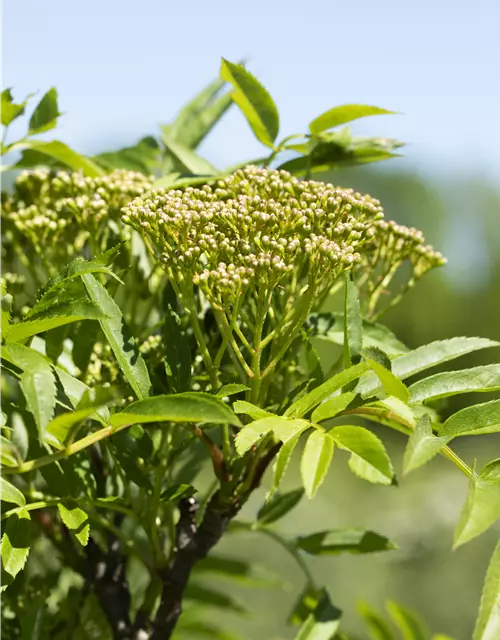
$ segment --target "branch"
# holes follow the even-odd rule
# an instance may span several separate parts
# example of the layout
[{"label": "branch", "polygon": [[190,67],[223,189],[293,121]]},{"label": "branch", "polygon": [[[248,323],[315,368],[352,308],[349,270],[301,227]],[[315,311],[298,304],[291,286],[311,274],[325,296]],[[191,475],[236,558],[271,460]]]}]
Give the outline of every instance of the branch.
[{"label": "branch", "polygon": [[151,640],[166,640],[170,638],[181,614],[183,596],[193,568],[196,563],[206,557],[210,551],[218,542],[226,530],[231,519],[236,515],[238,507],[223,505],[219,491],[209,501],[202,524],[197,529],[195,519],[198,506],[193,498],[182,500],[179,504],[180,518],[176,528],[176,554],[173,564],[163,572],[161,577],[163,582],[161,601],[153,625]]}]

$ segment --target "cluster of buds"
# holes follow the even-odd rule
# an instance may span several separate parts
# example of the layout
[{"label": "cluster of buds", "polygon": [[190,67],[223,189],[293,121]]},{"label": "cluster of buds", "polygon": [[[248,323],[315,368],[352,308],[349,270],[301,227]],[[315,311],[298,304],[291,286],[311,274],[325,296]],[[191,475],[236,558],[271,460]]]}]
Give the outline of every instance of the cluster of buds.
[{"label": "cluster of buds", "polygon": [[22,172],[16,180],[14,195],[2,201],[2,218],[7,227],[13,229],[16,235],[31,243],[37,252],[43,251],[48,262],[58,262],[70,259],[81,252],[89,237],[98,251],[104,248],[98,245],[100,239],[105,237],[110,228],[109,221],[114,221],[116,232],[121,208],[132,199],[145,193],[152,186],[152,180],[142,174],[124,170],[118,170],[108,175],[97,177],[86,177],[76,172],[52,171],[45,169]]},{"label": "cluster of buds", "polygon": [[[397,224],[393,221],[377,220],[373,226],[374,232],[372,240],[365,253],[361,265],[356,270],[358,282],[365,298],[365,314],[370,317],[380,316],[384,310],[396,303],[405,292],[414,285],[416,281],[431,269],[446,264],[446,258],[425,242],[424,234],[418,229]],[[403,283],[399,283],[400,287],[399,292],[394,295],[390,290],[390,284],[400,270],[401,266],[406,264],[410,267],[404,275],[399,276],[399,280],[406,278]],[[383,309],[375,312],[379,300],[383,295],[386,299],[386,303]]]},{"label": "cluster of buds", "polygon": [[380,203],[370,197],[315,181],[300,181],[284,171],[276,171],[249,166],[210,187],[154,192],[147,198],[137,198],[123,209],[123,221],[151,238],[158,248],[167,272],[179,283],[197,284],[215,307],[230,305],[250,291],[271,290],[292,281],[309,283],[317,293],[332,284],[342,272],[360,262],[363,247],[374,233],[373,223],[383,217]]},{"label": "cluster of buds", "polygon": [[89,386],[93,386],[102,385],[106,386],[116,382],[119,377],[120,373],[114,357],[111,348],[108,344],[96,343],[91,354],[89,363],[83,377],[83,382]]}]

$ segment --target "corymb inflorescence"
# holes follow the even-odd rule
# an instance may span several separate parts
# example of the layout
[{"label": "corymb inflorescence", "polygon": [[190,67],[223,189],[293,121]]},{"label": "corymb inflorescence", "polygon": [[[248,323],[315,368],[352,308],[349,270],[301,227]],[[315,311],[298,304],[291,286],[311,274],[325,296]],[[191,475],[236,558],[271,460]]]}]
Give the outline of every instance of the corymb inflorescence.
[{"label": "corymb inflorescence", "polygon": [[[159,190],[134,200],[123,208],[123,221],[142,233],[153,256],[162,263],[182,303],[196,325],[197,319],[195,291],[201,291],[212,307],[223,339],[220,352],[213,363],[203,344],[199,344],[207,366],[217,370],[226,348],[246,380],[254,384],[271,373],[298,334],[309,313],[328,293],[343,274],[351,270],[364,286],[372,273],[376,275],[374,284],[361,289],[378,298],[381,287],[386,287],[397,269],[405,261],[411,263],[414,278],[444,259],[424,244],[420,232],[385,222],[380,202],[372,197],[316,181],[301,181],[286,172],[249,166],[210,186],[180,190]],[[384,273],[388,261],[390,274]]]}]

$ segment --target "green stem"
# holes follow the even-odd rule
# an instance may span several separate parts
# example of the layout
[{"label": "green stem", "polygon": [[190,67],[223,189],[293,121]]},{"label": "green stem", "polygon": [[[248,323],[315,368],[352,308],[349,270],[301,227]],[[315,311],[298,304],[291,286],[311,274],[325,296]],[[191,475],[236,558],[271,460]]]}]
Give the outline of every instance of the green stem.
[{"label": "green stem", "polygon": [[166,450],[169,443],[170,435],[168,428],[162,429],[161,438],[158,450],[160,461],[155,473],[153,493],[149,501],[149,518],[148,533],[153,551],[154,563],[162,566],[165,560],[157,524],[158,512],[160,501],[161,490],[164,478],[166,474],[169,458]]},{"label": "green stem", "polygon": [[114,427],[110,426],[106,427],[83,438],[73,443],[60,451],[55,452],[34,460],[30,460],[23,463],[16,467],[5,467],[2,471],[4,475],[13,474],[22,474],[47,465],[55,461],[66,458],[122,430],[131,426],[127,424]]},{"label": "green stem", "polygon": [[291,555],[303,573],[308,583],[314,588],[316,587],[316,582],[314,577],[306,562],[302,556],[299,550],[294,547],[293,544],[279,534],[275,531],[268,528],[256,526],[250,523],[242,522],[237,522],[238,527],[241,527],[251,531],[263,534],[275,541],[286,551]]}]

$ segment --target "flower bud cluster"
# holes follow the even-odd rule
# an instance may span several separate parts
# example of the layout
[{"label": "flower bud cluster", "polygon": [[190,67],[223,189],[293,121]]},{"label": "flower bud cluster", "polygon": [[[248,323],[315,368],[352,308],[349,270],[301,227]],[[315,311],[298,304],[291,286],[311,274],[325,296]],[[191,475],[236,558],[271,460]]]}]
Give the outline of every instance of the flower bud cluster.
[{"label": "flower bud cluster", "polygon": [[80,173],[39,169],[21,173],[15,182],[15,194],[2,205],[2,217],[9,223],[23,236],[28,238],[37,246],[43,246],[44,250],[54,248],[56,243],[67,243],[68,248],[73,247],[79,250],[89,235],[95,236],[99,229],[111,219],[118,220],[121,207],[134,198],[145,193],[152,185],[151,179],[139,173],[119,169],[108,175],[97,177],[85,177]]},{"label": "flower bud cluster", "polygon": [[94,346],[87,369],[82,380],[89,386],[104,385],[115,383],[118,378],[120,373],[112,352],[111,348],[108,344],[96,343]]},{"label": "flower bud cluster", "polygon": [[137,198],[123,209],[123,221],[151,237],[160,249],[162,262],[179,282],[187,279],[200,286],[212,303],[231,302],[252,288],[273,287],[286,280],[305,278],[314,283],[316,290],[333,282],[341,273],[360,261],[362,248],[374,233],[373,223],[383,217],[380,203],[370,197],[315,181],[300,181],[284,171],[276,171],[249,166],[220,181],[213,187],[153,192],[148,198]]},{"label": "flower bud cluster", "polygon": [[400,263],[406,260],[411,264],[414,279],[418,278],[430,269],[446,264],[446,258],[431,246],[426,244],[423,234],[420,230],[400,225],[392,221],[379,220],[374,223],[373,249],[380,258],[391,264]]}]

